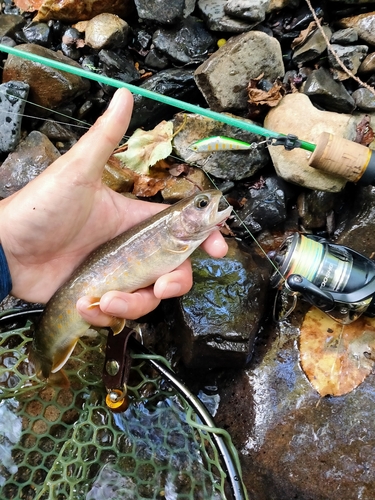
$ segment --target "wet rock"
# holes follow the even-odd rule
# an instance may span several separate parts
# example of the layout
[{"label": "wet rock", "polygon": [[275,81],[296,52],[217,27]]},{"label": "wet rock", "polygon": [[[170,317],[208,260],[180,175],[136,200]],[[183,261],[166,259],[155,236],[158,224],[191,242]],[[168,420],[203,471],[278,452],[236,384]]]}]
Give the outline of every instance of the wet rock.
[{"label": "wet rock", "polygon": [[[197,115],[184,113],[176,115],[173,121],[175,131],[180,129],[179,133],[174,137],[173,142],[174,153],[179,157],[186,161],[196,164],[204,168],[206,172],[220,179],[233,180],[239,180],[250,176],[269,164],[269,155],[266,147],[262,144],[257,148],[245,151],[226,151],[216,152],[212,154],[208,153],[196,153],[188,149],[191,144],[196,141],[206,137],[217,136],[228,136],[249,143],[259,143],[265,139],[261,136]],[[242,119],[250,124],[254,122]]]},{"label": "wet rock", "polygon": [[55,121],[49,119],[43,123],[43,125],[39,128],[39,132],[40,132],[53,142],[60,152],[63,150],[67,150],[71,148],[78,140],[78,136],[62,124]]},{"label": "wet rock", "polygon": [[169,62],[168,58],[154,48],[151,48],[147,55],[145,59],[145,64],[150,67],[159,70],[167,68],[169,64]]},{"label": "wet rock", "polygon": [[133,172],[129,169],[123,169],[115,162],[110,159],[105,166],[102,177],[103,182],[114,191],[122,193],[126,193],[130,192],[134,184],[134,180],[135,176]]},{"label": "wet rock", "polygon": [[355,107],[355,103],[352,97],[341,82],[335,81],[328,70],[322,67],[314,71],[308,76],[303,90],[306,95],[310,97],[311,101],[329,111],[332,111],[344,113],[349,113],[353,111]]},{"label": "wet rock", "polygon": [[358,40],[358,35],[355,29],[353,28],[345,28],[347,29],[342,29],[335,32],[332,36],[330,42],[334,44],[348,45]]},{"label": "wet rock", "polygon": [[360,38],[371,45],[375,45],[375,12],[368,12],[370,13],[361,14],[356,16],[348,17],[341,19],[338,23],[339,26],[345,28],[354,28]]},{"label": "wet rock", "polygon": [[127,42],[129,30],[129,25],[117,15],[107,13],[103,13],[91,19],[87,24],[85,31],[85,43],[92,48],[99,50],[104,48],[115,47],[117,48],[125,46]]},{"label": "wet rock", "polygon": [[242,221],[235,220],[231,225],[231,229],[236,229],[236,233],[243,231],[243,223],[254,233],[269,228],[271,228],[284,222],[287,216],[287,209],[286,205],[287,199],[286,192],[288,188],[286,184],[281,178],[275,176],[273,177],[268,177],[257,182],[246,191],[244,195],[244,204],[241,210],[237,211]]},{"label": "wet rock", "polygon": [[177,28],[168,30],[163,28],[155,31],[152,40],[154,47],[161,53],[167,56],[169,60],[177,64],[182,65],[203,62],[207,57],[208,52],[213,51],[215,46],[215,39],[212,34],[207,31],[201,21],[197,17],[189,16]]},{"label": "wet rock", "polygon": [[274,11],[281,11],[279,10],[286,8],[284,7],[297,8],[299,5],[299,0],[270,0],[269,5],[267,9],[267,13],[270,13]]},{"label": "wet rock", "polygon": [[248,22],[253,23],[258,23],[262,22],[265,18],[266,12],[269,8],[270,0],[229,0],[224,7],[225,13],[232,17],[242,19]]},{"label": "wet rock", "polygon": [[10,81],[1,85],[0,86],[0,121],[1,125],[0,132],[0,152],[9,152],[14,150],[18,143],[21,137],[21,129],[22,117],[29,91],[29,85],[20,81]]},{"label": "wet rock", "polygon": [[327,225],[327,217],[329,219],[334,213],[334,209],[341,203],[343,198],[341,192],[340,194],[314,190],[309,191],[304,191],[299,195],[297,203],[300,220],[302,227],[307,230],[320,229],[326,229]]},{"label": "wet rock", "polygon": [[[178,99],[188,101],[196,91],[196,87],[192,70],[182,69],[166,69],[156,74],[149,78],[142,84],[139,87],[160,93]],[[135,94],[134,99],[134,108],[130,125],[130,129],[146,126],[150,128],[156,126],[160,121],[169,117],[173,114],[174,109],[167,105]]]},{"label": "wet rock", "polygon": [[72,59],[77,60],[81,57],[81,53],[80,49],[84,46],[84,41],[82,37],[80,32],[75,28],[69,27],[64,33],[62,37],[61,49],[64,55]]},{"label": "wet rock", "polygon": [[[11,80],[21,80],[30,85],[29,99],[34,103],[44,108],[54,109],[60,106],[64,103],[85,92],[90,88],[90,84],[87,80],[77,76],[10,55],[9,55],[4,66],[3,75],[3,82],[7,82]],[[79,66],[75,62],[63,55],[35,44],[27,44],[16,47],[20,50],[32,53],[69,64]],[[33,107],[32,112],[39,116],[45,115],[46,111],[38,107]]]},{"label": "wet rock", "polygon": [[375,102],[374,95],[371,91],[366,88],[362,87],[353,92],[352,96],[358,108],[363,111],[373,113],[375,112]]},{"label": "wet rock", "polygon": [[[349,115],[317,110],[305,94],[296,93],[286,95],[276,108],[272,109],[267,115],[264,123],[265,127],[286,135],[290,133],[296,135],[301,139],[315,144],[320,134],[324,131],[352,140],[356,137],[356,124],[362,119],[364,115],[354,117]],[[308,164],[310,153],[301,149],[295,149],[287,152],[283,147],[270,146],[269,150],[276,172],[287,181],[313,189],[325,191],[337,192],[342,190],[346,181],[337,177],[312,168]]]},{"label": "wet rock", "polygon": [[49,139],[38,131],[32,131],[18,146],[14,152],[9,154],[0,169],[0,197],[4,198],[14,193],[23,187],[38,175],[54,161],[60,156],[58,151],[49,140]]},{"label": "wet rock", "polygon": [[[73,22],[91,19],[96,16],[103,13],[108,13],[117,15],[124,19],[134,11],[134,5],[133,0],[81,0],[78,2],[75,0],[61,0],[57,2],[54,0],[27,0],[27,3],[23,0],[16,0],[22,10],[29,10],[33,11],[38,10],[35,20],[41,21],[46,20],[59,20],[67,22]],[[25,8],[20,5],[21,1],[24,4]]]},{"label": "wet rock", "polygon": [[131,57],[127,56],[127,54],[117,54],[115,51],[102,49],[98,55],[102,71],[106,76],[111,77],[124,82],[129,83],[136,81],[140,78],[140,74],[136,69],[133,61]]},{"label": "wet rock", "polygon": [[[365,45],[345,46],[336,44],[332,44],[332,48],[335,52],[337,56],[353,74],[356,74],[361,63],[366,56],[369,48]],[[334,77],[340,80],[344,80],[351,77],[344,71],[342,69],[337,60],[329,50],[328,57],[330,67],[335,70],[333,74]]]},{"label": "wet rock", "polygon": [[161,192],[164,201],[168,203],[173,203],[178,201],[199,191],[215,188],[207,176],[201,169],[194,167],[188,167],[186,174],[187,175],[176,177],[176,182],[168,184]]},{"label": "wet rock", "polygon": [[256,23],[250,23],[240,19],[236,19],[231,17],[225,13],[225,8],[227,4],[227,0],[198,0],[197,7],[208,28],[213,31],[235,33],[242,33],[251,29]]},{"label": "wet rock", "polygon": [[0,38],[5,36],[12,37],[20,29],[25,25],[25,20],[23,16],[14,14],[7,15],[0,15]]},{"label": "wet rock", "polygon": [[244,480],[251,498],[262,500],[276,499],[323,500],[354,500],[359,496],[364,500],[372,500],[375,477],[372,467],[375,436],[373,425],[373,389],[375,377],[372,373],[356,390],[342,397],[321,397],[311,386],[301,368],[298,348],[300,316],[291,323],[287,320],[278,324],[257,342],[254,357],[248,369],[229,378],[225,386],[221,385],[220,392],[221,402],[215,420],[218,425],[228,430],[239,452]]},{"label": "wet rock", "polygon": [[375,52],[373,52],[367,56],[362,63],[359,68],[358,71],[359,74],[369,75],[370,74],[375,73]]},{"label": "wet rock", "polygon": [[[198,86],[205,98],[211,109],[216,111],[233,110],[247,109],[247,86],[250,79],[256,78],[263,73],[264,78],[272,82],[285,73],[280,45],[278,41],[266,34],[259,31],[251,31],[251,32],[230,38],[227,43],[206,60],[195,72],[195,78]],[[223,78],[223,75],[228,75],[228,78]]]},{"label": "wet rock", "polygon": [[253,344],[265,306],[264,299],[267,286],[268,271],[258,263],[258,259],[247,250],[240,248],[236,240],[228,240],[229,250],[227,256],[221,259],[214,259],[199,251],[195,253],[192,259],[194,278],[193,289],[178,300],[179,306],[176,312],[176,327],[179,332],[177,341],[185,364],[190,368],[205,369],[223,367],[244,366],[251,354]]},{"label": "wet rock", "polygon": [[25,37],[25,41],[29,43],[34,43],[42,46],[47,47],[51,44],[52,38],[52,33],[50,28],[47,23],[32,23],[23,28],[23,33]]},{"label": "wet rock", "polygon": [[195,7],[195,0],[173,0],[168,3],[168,7],[162,2],[151,2],[148,0],[135,0],[135,4],[139,18],[146,20],[150,20],[162,24],[167,24],[169,25],[177,23],[192,13]]},{"label": "wet rock", "polygon": [[[294,52],[292,58],[294,63],[299,64],[303,64],[307,62],[315,59],[321,55],[327,48],[327,44],[324,38],[320,29],[316,29],[305,41],[302,45],[298,46]],[[332,32],[328,26],[323,26],[322,28],[329,41],[330,40]]]}]

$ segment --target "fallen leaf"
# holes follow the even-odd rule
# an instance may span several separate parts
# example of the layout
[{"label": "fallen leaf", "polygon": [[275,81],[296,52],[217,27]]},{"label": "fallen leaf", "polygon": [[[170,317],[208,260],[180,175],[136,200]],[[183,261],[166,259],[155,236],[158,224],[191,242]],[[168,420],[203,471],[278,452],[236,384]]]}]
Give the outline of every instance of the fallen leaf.
[{"label": "fallen leaf", "polygon": [[175,178],[171,176],[170,177],[158,178],[152,177],[145,175],[136,175],[134,182],[134,185],[132,193],[138,197],[151,197],[156,195],[160,191],[164,189],[170,185],[175,182]]},{"label": "fallen leaf", "polygon": [[370,125],[371,119],[370,115],[364,115],[363,119],[357,124],[356,129],[356,135],[355,142],[367,146],[374,140],[374,134],[373,130]]},{"label": "fallen leaf", "polygon": [[343,325],[336,322],[314,306],[305,316],[301,329],[300,342],[300,353],[301,365],[310,382],[322,397],[327,395],[340,396],[350,392],[362,383],[371,372],[375,361],[375,319],[362,316],[351,324]]},{"label": "fallen leaf", "polygon": [[262,105],[266,105],[269,107],[275,107],[280,101],[285,94],[285,90],[282,84],[283,83],[275,82],[269,91],[265,91],[261,89],[250,86],[248,88],[248,101],[251,105],[255,105],[257,106]]},{"label": "fallen leaf", "polygon": [[298,36],[294,39],[291,45],[291,48],[294,49],[305,41],[310,34],[316,30],[317,26],[316,22],[312,20],[306,29],[302,30]]},{"label": "fallen leaf", "polygon": [[172,122],[163,121],[150,131],[145,131],[141,129],[136,130],[127,142],[127,151],[114,154],[126,167],[131,169],[140,174],[149,174],[149,167],[155,165],[158,161],[167,157],[171,154],[172,150],[173,126]]}]

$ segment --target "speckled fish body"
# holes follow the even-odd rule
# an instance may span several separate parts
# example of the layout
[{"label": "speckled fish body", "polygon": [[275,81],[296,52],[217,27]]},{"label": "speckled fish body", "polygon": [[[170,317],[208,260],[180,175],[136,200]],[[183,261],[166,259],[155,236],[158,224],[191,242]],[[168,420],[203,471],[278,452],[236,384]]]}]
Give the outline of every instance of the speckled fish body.
[{"label": "speckled fish body", "polygon": [[221,192],[217,190],[207,190],[176,203],[97,248],[73,273],[69,280],[56,292],[47,304],[36,330],[29,357],[34,365],[37,374],[48,379],[51,374],[59,371],[70,356],[78,339],[86,334],[90,325],[81,318],[76,308],[76,301],[83,296],[100,297],[105,293],[112,290],[129,292],[152,285],[158,277],[175,269],[219,226],[230,216],[231,207],[219,211]]}]

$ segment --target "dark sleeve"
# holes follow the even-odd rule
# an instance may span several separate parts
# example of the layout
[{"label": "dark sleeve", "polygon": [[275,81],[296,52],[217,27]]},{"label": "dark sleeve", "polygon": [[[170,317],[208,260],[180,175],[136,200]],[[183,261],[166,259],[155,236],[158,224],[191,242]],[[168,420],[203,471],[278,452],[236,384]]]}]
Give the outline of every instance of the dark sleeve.
[{"label": "dark sleeve", "polygon": [[5,255],[2,247],[0,244],[0,300],[3,300],[10,292],[12,288],[12,281],[9,269]]}]

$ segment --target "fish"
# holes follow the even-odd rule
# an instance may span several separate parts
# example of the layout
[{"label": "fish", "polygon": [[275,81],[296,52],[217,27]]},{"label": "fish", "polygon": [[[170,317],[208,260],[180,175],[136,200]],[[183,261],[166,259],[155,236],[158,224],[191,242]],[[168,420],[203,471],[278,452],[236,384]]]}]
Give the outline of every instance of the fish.
[{"label": "fish", "polygon": [[251,144],[240,140],[226,137],[222,136],[212,136],[196,141],[187,147],[195,152],[212,152],[216,151],[237,150],[248,150],[253,149],[257,146],[252,143]]},{"label": "fish", "polygon": [[[168,207],[98,247],[77,268],[70,277],[55,293],[47,303],[40,319],[36,325],[33,339],[29,353],[29,359],[35,369],[36,376],[55,385],[67,386],[68,382],[62,369],[72,353],[79,338],[88,334],[90,326],[79,314],[76,308],[76,301],[83,296],[95,297],[98,301],[105,292],[115,290],[130,292],[152,285],[162,275],[171,272],[187,259],[198,246],[216,229],[224,224],[232,210],[231,206],[221,209],[219,205],[222,194],[219,190],[210,189],[188,197]],[[114,318],[111,328],[115,334],[121,332],[125,325],[125,319]]]}]

